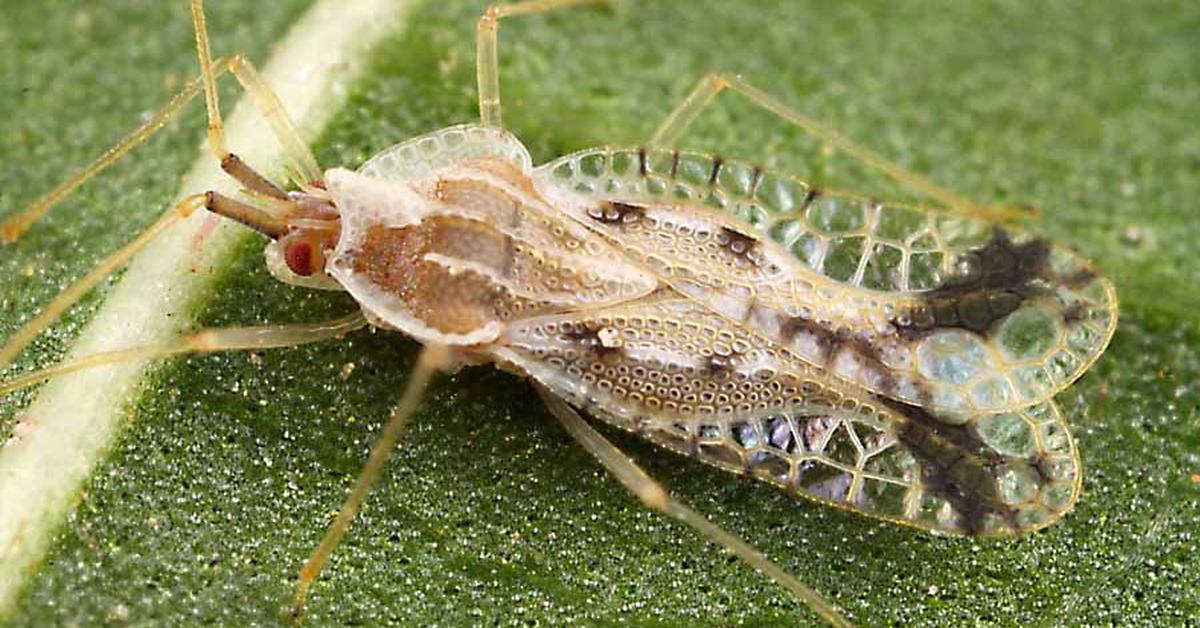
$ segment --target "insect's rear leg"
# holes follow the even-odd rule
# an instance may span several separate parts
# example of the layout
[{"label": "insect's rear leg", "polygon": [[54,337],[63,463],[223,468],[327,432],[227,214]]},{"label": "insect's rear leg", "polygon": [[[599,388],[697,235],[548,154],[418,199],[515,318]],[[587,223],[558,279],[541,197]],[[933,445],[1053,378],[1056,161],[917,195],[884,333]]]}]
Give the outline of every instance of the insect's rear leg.
[{"label": "insect's rear leg", "polygon": [[349,315],[319,323],[220,328],[207,328],[178,336],[165,343],[109,351],[65,360],[53,366],[20,376],[0,384],[0,395],[41,383],[72,372],[123,362],[158,359],[185,354],[280,348],[313,343],[338,337],[366,326],[367,322],[360,311]]},{"label": "insect's rear leg", "polygon": [[672,497],[663,487],[650,477],[627,456],[580,417],[578,413],[564,401],[538,385],[538,392],[550,410],[582,447],[590,453],[623,485],[640,499],[647,507],[675,518],[696,530],[718,545],[792,593],[830,624],[836,626],[851,626],[850,622],[842,616],[839,610],[793,576],[745,542],[711,522],[702,515]]},{"label": "insect's rear leg", "polygon": [[827,145],[848,155],[866,165],[883,173],[906,187],[924,194],[951,209],[974,217],[993,222],[1003,221],[1028,215],[1037,211],[1025,206],[992,206],[980,205],[936,184],[924,177],[847,138],[836,130],[788,106],[766,92],[750,84],[737,75],[720,74],[709,72],[700,80],[689,94],[664,120],[649,139],[648,146],[675,147],[686,129],[722,90],[732,89],[773,114],[817,137]]},{"label": "insect's rear leg", "polygon": [[320,543],[310,555],[300,571],[294,600],[289,612],[290,619],[296,621],[300,620],[308,594],[322,567],[341,540],[398,441],[408,420],[418,406],[429,382],[434,374],[448,369],[453,362],[454,356],[450,348],[440,345],[428,345],[422,349],[416,366],[410,374],[405,390],[400,400],[391,412],[390,418],[377,439],[352,489]]},{"label": "insect's rear leg", "polygon": [[492,4],[485,9],[477,23],[477,75],[480,113],[482,125],[498,127],[502,126],[498,60],[498,33],[499,23],[502,18],[541,13],[562,7],[607,2],[615,2],[617,0],[527,0],[510,4]]}]

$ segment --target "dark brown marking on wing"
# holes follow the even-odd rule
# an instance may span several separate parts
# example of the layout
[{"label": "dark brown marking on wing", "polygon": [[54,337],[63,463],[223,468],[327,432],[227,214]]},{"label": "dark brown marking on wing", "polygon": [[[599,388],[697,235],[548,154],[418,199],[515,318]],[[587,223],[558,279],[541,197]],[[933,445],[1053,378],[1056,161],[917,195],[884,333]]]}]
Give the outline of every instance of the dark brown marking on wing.
[{"label": "dark brown marking on wing", "polygon": [[961,297],[931,298],[921,305],[907,311],[904,316],[892,319],[891,324],[900,338],[911,341],[919,339],[936,329],[957,328],[968,330],[982,337],[987,337],[995,325],[1021,306],[1028,298],[1014,292],[985,290],[965,294]]},{"label": "dark brown marking on wing", "polygon": [[909,422],[917,424],[936,434],[943,440],[964,452],[969,453],[977,457],[986,455],[993,462],[1000,462],[1000,457],[983,440],[969,429],[961,425],[956,425],[942,421],[924,408],[886,397],[877,395],[878,401],[905,417]]},{"label": "dark brown marking on wing", "polygon": [[576,323],[571,330],[562,332],[563,337],[574,342],[594,355],[597,359],[606,360],[619,356],[623,353],[623,349],[619,346],[606,345],[600,334],[603,328],[591,323]]},{"label": "dark brown marking on wing", "polygon": [[746,261],[752,264],[756,264],[752,256],[759,244],[758,240],[752,236],[747,235],[728,227],[722,226],[717,235],[717,241],[721,248],[727,251],[733,255]]},{"label": "dark brown marking on wing", "polygon": [[618,201],[607,201],[598,206],[589,208],[587,212],[588,217],[601,224],[622,226],[638,222],[645,217],[646,207]]},{"label": "dark brown marking on wing", "polygon": [[723,380],[733,373],[735,367],[738,361],[739,355],[737,352],[725,356],[714,354],[710,355],[705,358],[704,367],[705,374],[717,380]]},{"label": "dark brown marking on wing", "polygon": [[880,351],[869,339],[858,334],[851,334],[844,342],[852,348],[859,359],[859,363],[876,376],[876,384],[879,391],[885,394],[893,394],[896,388],[895,377],[891,370],[883,362]]},{"label": "dark brown marking on wing", "polygon": [[719,155],[714,157],[712,169],[708,181],[708,186],[714,186],[717,182],[719,175],[724,163],[724,159]]},{"label": "dark brown marking on wing", "polygon": [[[1047,240],[1038,238],[1019,243],[1014,242],[1006,231],[997,226],[988,242],[963,254],[977,265],[978,271],[972,278],[949,278],[924,294],[924,303],[908,310],[890,322],[900,338],[911,341],[919,339],[937,329],[960,328],[986,338],[995,325],[1021,306],[1027,300],[1047,294],[1048,267],[1050,246]],[[1088,282],[1093,275],[1069,280]]]},{"label": "dark brown marking on wing", "polygon": [[830,366],[841,351],[850,350],[859,364],[874,375],[880,392],[890,394],[895,390],[896,382],[892,371],[883,362],[880,350],[868,337],[847,328],[832,329],[830,325],[799,316],[785,318],[778,324],[786,347],[792,344],[799,333],[806,333],[813,337],[819,349],[822,366]]},{"label": "dark brown marking on wing", "polygon": [[[882,361],[879,350],[869,338],[844,330],[832,330],[829,325],[797,316],[788,318],[780,324],[781,333],[788,344],[801,332],[809,334],[816,340],[826,365],[831,364],[840,351],[851,350],[861,366],[876,376],[878,383],[878,401],[907,419],[904,426],[896,431],[898,439],[919,460],[927,489],[950,503],[962,516],[964,529],[968,535],[982,532],[987,515],[996,513],[1016,528],[1016,511],[1002,504],[998,496],[992,468],[1001,462],[1001,456],[985,443],[971,428],[944,422],[922,408],[888,398],[897,386],[893,374]],[[929,392],[921,387],[918,397],[929,398]]]},{"label": "dark brown marking on wing", "polygon": [[1082,268],[1069,275],[1061,278],[1058,282],[1074,291],[1085,287],[1098,277],[1098,272],[1091,268]]},{"label": "dark brown marking on wing", "polygon": [[828,362],[832,355],[832,330],[827,326],[807,318],[799,316],[784,318],[780,325],[781,334],[785,345],[791,345],[799,333],[806,333],[814,337],[820,349],[820,355],[823,362]]},{"label": "dark brown marking on wing", "polygon": [[1044,484],[1054,481],[1054,476],[1045,468],[1050,462],[1047,456],[1039,453],[1035,455],[1028,460],[1029,466],[1033,468],[1037,473],[1041,482]]},{"label": "dark brown marking on wing", "polygon": [[1014,528],[1018,527],[1015,510],[1001,502],[995,480],[994,467],[1001,463],[1001,457],[967,427],[944,423],[922,408],[877,395],[878,401],[903,416],[907,422],[896,431],[899,441],[919,461],[926,490],[950,503],[963,519],[962,523],[965,534],[972,535],[982,532],[987,515],[994,514],[1001,516]]},{"label": "dark brown marking on wing", "polygon": [[752,197],[756,194],[758,188],[761,183],[763,176],[763,168],[760,166],[755,166],[752,173],[750,187],[749,185],[748,195]]},{"label": "dark brown marking on wing", "polygon": [[671,163],[669,169],[669,177],[673,179],[676,178],[677,174],[680,157],[680,154],[678,150],[672,151],[672,156]]},{"label": "dark brown marking on wing", "polygon": [[815,187],[809,187],[801,201],[800,206],[797,211],[802,212],[806,211],[813,202],[822,194],[822,189]]},{"label": "dark brown marking on wing", "polygon": [[647,151],[645,147],[638,148],[638,155],[639,171],[640,175],[644,177],[648,175],[647,158]]},{"label": "dark brown marking on wing", "polygon": [[1088,311],[1087,306],[1081,302],[1076,302],[1065,308],[1061,315],[1063,323],[1069,328],[1071,328],[1082,322],[1087,317]]},{"label": "dark brown marking on wing", "polygon": [[979,273],[977,277],[966,279],[951,278],[929,292],[931,297],[961,297],[973,292],[984,290],[1005,290],[1027,297],[1038,290],[1035,281],[1043,276],[1046,270],[1051,247],[1046,239],[1034,238],[1022,243],[1015,243],[1004,229],[998,227],[993,230],[992,237],[987,243],[967,253],[976,257],[979,262]]}]

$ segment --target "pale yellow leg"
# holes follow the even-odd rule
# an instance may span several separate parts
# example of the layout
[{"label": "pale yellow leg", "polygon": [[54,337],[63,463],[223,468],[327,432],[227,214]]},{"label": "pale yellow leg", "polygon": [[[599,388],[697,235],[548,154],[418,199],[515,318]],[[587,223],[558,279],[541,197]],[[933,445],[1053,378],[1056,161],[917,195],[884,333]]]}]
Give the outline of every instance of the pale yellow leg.
[{"label": "pale yellow leg", "polygon": [[[298,185],[306,185],[311,182],[320,180],[322,174],[318,164],[307,145],[300,137],[273,90],[266,84],[252,64],[241,55],[229,57],[229,68],[255,103],[272,128],[289,158],[290,175]],[[211,55],[202,0],[192,0],[191,7],[208,119],[208,139],[211,150],[218,159],[224,161],[229,155],[224,133],[216,84],[218,68]]]},{"label": "pale yellow leg", "polygon": [[349,495],[320,543],[309,556],[300,572],[293,603],[290,612],[290,618],[295,621],[300,620],[308,594],[322,567],[341,540],[398,441],[409,418],[419,405],[425,390],[434,373],[448,369],[454,356],[449,348],[437,344],[423,347],[416,366],[410,375],[404,392],[398,404],[393,408],[388,422],[377,439]]},{"label": "pale yellow leg", "polygon": [[714,543],[749,565],[792,593],[829,624],[836,626],[851,626],[850,622],[830,603],[747,543],[711,522],[702,515],[678,501],[614,445],[593,428],[568,404],[539,385],[538,392],[550,410],[584,449],[590,453],[623,485],[641,500],[649,508],[677,519],[705,536]]},{"label": "pale yellow leg", "polygon": [[667,117],[648,140],[649,146],[675,147],[686,129],[713,100],[716,96],[726,89],[730,89],[746,97],[759,106],[790,123],[816,136],[827,145],[879,171],[912,190],[928,196],[948,208],[988,221],[1002,221],[1028,215],[1034,211],[1027,207],[987,206],[980,205],[944,188],[865,147],[852,141],[834,129],[790,107],[764,91],[746,82],[738,75],[707,73],[697,84],[685,99]]},{"label": "pale yellow leg", "polygon": [[[183,89],[149,119],[90,163],[44,195],[27,208],[0,223],[0,240],[11,243],[16,240],[47,212],[85,183],[162,129],[183,107],[202,91],[206,92],[206,103],[210,108],[210,144],[220,160],[227,155],[216,95],[214,80],[226,71],[232,72],[269,123],[288,156],[289,176],[300,186],[321,178],[321,171],[310,150],[300,137],[284,111],[278,98],[249,61],[240,55],[212,59],[208,49],[200,0],[193,0],[193,17],[200,15],[196,31],[203,75],[187,84]],[[207,96],[210,88],[213,97]]]},{"label": "pale yellow leg", "polygon": [[562,7],[605,2],[612,2],[616,0],[527,0],[510,4],[492,4],[485,9],[477,23],[477,75],[480,113],[482,124],[486,126],[502,127],[498,61],[498,34],[499,23],[502,18],[540,13]]},{"label": "pale yellow leg", "polygon": [[44,382],[58,376],[85,369],[128,361],[158,359],[184,354],[245,350],[261,350],[302,345],[338,337],[366,326],[367,322],[360,311],[329,321],[317,323],[204,329],[177,337],[166,343],[108,351],[61,362],[51,367],[37,371],[0,383],[0,395]]},{"label": "pale yellow leg", "polygon": [[[14,242],[50,209],[86,182],[115,162],[132,149],[146,140],[163,127],[186,104],[202,90],[201,79],[195,79],[187,84],[167,105],[157,112],[146,122],[130,133],[88,165],[64,181],[24,210],[0,222],[0,239],[8,243]],[[228,69],[229,59],[220,59],[215,66],[215,72],[220,73]]]},{"label": "pale yellow leg", "polygon": [[[321,178],[319,166],[284,111],[277,97],[250,62],[240,55],[213,60],[210,53],[201,0],[193,0],[192,6],[201,76],[187,84],[165,107],[86,167],[52,190],[27,209],[0,223],[0,239],[13,242],[54,205],[166,125],[186,103],[203,90],[209,115],[209,145],[228,172],[255,192],[270,194],[274,186],[227,151],[215,85],[216,78],[226,71],[232,72],[269,123],[289,158],[290,176],[302,187]],[[0,369],[9,364],[24,347],[99,282],[126,263],[128,259],[167,227],[204,204],[202,195],[194,195],[183,200],[149,228],[124,247],[104,260],[59,295],[0,349]]]},{"label": "pale yellow leg", "polygon": [[196,194],[184,199],[152,225],[119,250],[100,262],[81,278],[60,293],[0,348],[0,370],[6,366],[40,333],[52,324],[72,305],[113,272],[124,265],[129,259],[168,227],[205,205],[206,195]]}]

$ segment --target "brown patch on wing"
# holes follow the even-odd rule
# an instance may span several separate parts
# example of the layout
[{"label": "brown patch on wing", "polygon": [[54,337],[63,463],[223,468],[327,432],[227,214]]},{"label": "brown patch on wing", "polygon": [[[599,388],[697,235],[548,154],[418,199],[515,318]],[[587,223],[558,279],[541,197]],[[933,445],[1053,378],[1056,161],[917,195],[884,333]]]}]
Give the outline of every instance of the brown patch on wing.
[{"label": "brown patch on wing", "polygon": [[618,201],[607,201],[596,207],[588,208],[587,213],[588,217],[601,224],[621,226],[638,222],[645,217],[646,207]]},{"label": "brown patch on wing", "polygon": [[790,345],[801,331],[810,335],[816,340],[824,366],[829,366],[840,352],[846,349],[851,350],[859,364],[870,371],[878,379],[880,392],[889,393],[895,389],[895,381],[892,372],[883,362],[880,351],[868,338],[844,328],[834,330],[828,325],[799,316],[785,318],[780,325],[781,333],[786,345]]},{"label": "brown patch on wing", "polygon": [[764,171],[761,166],[756,165],[753,169],[748,194],[752,197],[756,194],[763,178]]},{"label": "brown patch on wing", "polygon": [[722,249],[750,264],[757,265],[753,255],[759,245],[759,241],[753,237],[739,232],[731,228],[722,226],[716,237],[716,241]]},{"label": "brown patch on wing", "polygon": [[833,354],[832,349],[833,332],[829,327],[807,318],[797,316],[784,319],[780,326],[781,333],[786,345],[790,345],[797,335],[802,332],[811,335],[816,339],[821,351],[821,358],[827,362]]},{"label": "brown patch on wing", "polygon": [[822,190],[816,187],[810,187],[801,201],[798,211],[802,211],[807,210],[810,205],[822,194]]},{"label": "brown patch on wing", "polygon": [[1017,309],[1026,301],[1027,296],[1008,291],[981,290],[967,293],[960,297],[929,298],[921,305],[909,309],[904,317],[895,318],[891,322],[898,335],[905,340],[916,340],[936,329],[953,328],[965,329],[986,338],[993,326]]},{"label": "brown patch on wing", "polygon": [[1065,325],[1069,328],[1073,327],[1081,322],[1087,317],[1088,311],[1087,306],[1079,302],[1075,302],[1063,310],[1062,315],[1062,319]]},{"label": "brown patch on wing", "polygon": [[1076,290],[1083,288],[1089,284],[1098,277],[1097,271],[1091,268],[1082,268],[1075,272],[1060,279],[1059,283],[1071,289]]},{"label": "brown patch on wing", "polygon": [[571,330],[563,332],[563,337],[574,342],[594,355],[599,360],[610,360],[622,355],[623,349],[619,346],[615,346],[607,342],[602,334],[606,329],[592,323],[576,323]]},{"label": "brown patch on wing", "polygon": [[983,532],[986,515],[998,514],[1015,528],[1017,524],[1015,510],[1002,502],[995,481],[994,467],[1001,462],[1000,456],[967,427],[944,423],[922,408],[883,397],[877,397],[878,401],[902,415],[908,421],[896,432],[900,442],[920,462],[925,489],[950,503],[962,518],[964,532],[970,536]]},{"label": "brown patch on wing", "polygon": [[724,159],[719,155],[714,157],[712,167],[708,181],[708,185],[712,186],[716,184],[720,175],[721,170],[724,164]]},{"label": "brown patch on wing", "polygon": [[1037,238],[1020,243],[1014,242],[1006,231],[996,227],[987,243],[963,254],[976,262],[978,273],[972,278],[949,278],[924,294],[924,302],[890,321],[897,335],[906,340],[916,340],[939,328],[961,328],[986,337],[994,325],[1016,310],[1028,299],[1045,294],[1047,289],[1043,282],[1046,278],[1050,249],[1048,240]]},{"label": "brown patch on wing", "polygon": [[998,227],[993,230],[992,238],[985,244],[967,253],[979,260],[979,276],[968,279],[951,278],[929,292],[931,297],[962,297],[981,290],[1008,291],[1026,297],[1037,291],[1034,281],[1043,276],[1049,260],[1050,246],[1046,239],[1034,238],[1022,243],[1014,243],[1006,231]]},{"label": "brown patch on wing", "polygon": [[709,376],[715,379],[723,379],[732,374],[739,358],[740,354],[735,352],[728,355],[721,355],[713,354],[706,357],[704,364],[704,372]]},{"label": "brown patch on wing", "polygon": [[876,396],[878,402],[898,413],[905,419],[904,425],[896,431],[898,439],[921,464],[925,489],[949,502],[963,518],[963,527],[968,535],[983,532],[986,515],[997,514],[1016,527],[1015,510],[1002,504],[991,468],[1001,462],[1001,457],[969,428],[944,422],[920,407],[904,403],[884,396],[896,386],[893,376],[882,360],[878,349],[868,338],[843,330],[834,330],[822,323],[801,317],[789,317],[780,326],[784,339],[789,342],[802,332],[811,335],[817,342],[826,366],[830,364],[841,351],[850,350],[863,368],[868,369],[879,378],[881,394]]}]

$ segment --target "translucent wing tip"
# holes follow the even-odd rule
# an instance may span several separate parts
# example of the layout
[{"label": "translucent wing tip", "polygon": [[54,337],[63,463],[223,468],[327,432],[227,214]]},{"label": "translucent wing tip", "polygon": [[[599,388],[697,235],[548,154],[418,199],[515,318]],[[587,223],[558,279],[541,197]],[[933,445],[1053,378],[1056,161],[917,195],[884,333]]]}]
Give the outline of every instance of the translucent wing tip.
[{"label": "translucent wing tip", "polygon": [[892,319],[900,344],[896,350],[911,357],[926,395],[896,398],[944,411],[1004,412],[1045,401],[1077,380],[1106,349],[1117,324],[1117,298],[1113,285],[1081,257],[1048,241],[995,228],[987,240],[965,248],[947,259],[949,270],[936,286],[920,293]]},{"label": "translucent wing tip", "polygon": [[760,417],[681,423],[647,423],[639,429],[641,435],[661,445],[719,467],[758,478],[809,499],[892,522],[941,533],[980,537],[1010,537],[1026,534],[1054,523],[1073,507],[1081,491],[1081,472],[1076,448],[1059,411],[1053,403],[1039,404],[1018,412],[977,415],[961,423],[953,424],[911,405],[880,399],[878,405],[867,404],[851,410],[814,404]]},{"label": "translucent wing tip", "polygon": [[921,443],[902,442],[920,461],[921,487],[909,515],[912,523],[924,528],[962,535],[988,537],[1015,536],[1032,532],[1055,522],[1073,507],[1079,496],[1082,476],[1075,446],[1057,407],[1049,402],[1014,412],[975,416],[956,431],[935,428]]}]

